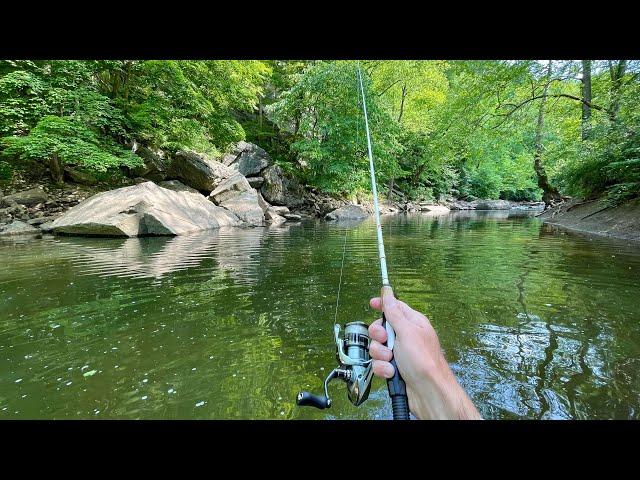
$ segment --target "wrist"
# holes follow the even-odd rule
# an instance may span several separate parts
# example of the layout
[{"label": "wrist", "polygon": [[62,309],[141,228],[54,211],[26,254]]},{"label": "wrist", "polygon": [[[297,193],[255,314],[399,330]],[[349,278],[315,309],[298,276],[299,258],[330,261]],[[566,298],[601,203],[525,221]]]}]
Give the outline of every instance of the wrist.
[{"label": "wrist", "polygon": [[418,386],[416,412],[416,416],[422,419],[451,419],[455,420],[470,419],[481,419],[479,413],[462,387],[458,383],[445,358],[442,354],[439,359],[427,366],[424,371],[423,380]]}]

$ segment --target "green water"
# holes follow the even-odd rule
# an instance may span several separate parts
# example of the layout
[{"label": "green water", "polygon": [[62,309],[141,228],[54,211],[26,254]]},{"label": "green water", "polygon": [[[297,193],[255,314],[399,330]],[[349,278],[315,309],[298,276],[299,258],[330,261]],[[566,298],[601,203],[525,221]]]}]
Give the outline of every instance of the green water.
[{"label": "green water", "polygon": [[[320,392],[323,378],[335,364],[332,328],[343,238],[347,234],[347,253],[338,322],[376,319],[367,302],[379,289],[374,226],[369,220],[359,224],[333,225],[315,221],[276,228],[231,229],[175,238],[103,239],[61,237],[0,242],[0,418],[105,418],[258,419],[390,418],[390,406],[383,381],[375,379],[369,400],[357,409],[348,402],[343,384],[330,384],[334,405],[325,411],[295,407],[295,396],[300,388]],[[453,214],[437,218],[419,214],[383,217],[391,280],[400,298],[428,314],[440,336],[448,361],[483,415],[488,418],[640,418],[640,249],[623,242],[570,235],[542,226],[539,220],[500,212]]]}]

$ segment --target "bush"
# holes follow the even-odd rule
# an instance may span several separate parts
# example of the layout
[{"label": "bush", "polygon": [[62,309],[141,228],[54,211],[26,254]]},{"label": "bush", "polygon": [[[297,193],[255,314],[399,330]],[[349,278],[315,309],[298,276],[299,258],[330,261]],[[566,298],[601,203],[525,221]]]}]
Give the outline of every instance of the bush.
[{"label": "bush", "polygon": [[9,163],[5,161],[0,161],[0,181],[7,181],[12,179],[13,175],[13,169]]}]

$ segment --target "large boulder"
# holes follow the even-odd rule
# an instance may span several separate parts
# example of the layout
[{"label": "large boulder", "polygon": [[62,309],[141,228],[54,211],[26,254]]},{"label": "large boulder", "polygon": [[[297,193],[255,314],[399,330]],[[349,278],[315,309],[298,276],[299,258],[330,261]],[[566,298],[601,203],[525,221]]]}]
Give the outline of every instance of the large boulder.
[{"label": "large boulder", "polygon": [[179,192],[186,192],[195,193],[201,195],[199,191],[184,184],[178,180],[170,180],[168,181],[164,181],[157,183],[160,187]]},{"label": "large boulder", "polygon": [[6,225],[0,226],[0,237],[6,236],[25,235],[30,235],[39,234],[40,230],[27,223],[20,221],[15,220],[11,223]]},{"label": "large boulder", "polygon": [[258,175],[260,172],[271,164],[271,159],[265,150],[254,144],[242,141],[235,145],[232,151],[222,157],[221,162],[225,165],[248,177]]},{"label": "large boulder", "polygon": [[224,208],[232,212],[249,225],[256,226],[262,226],[264,223],[264,213],[258,201],[258,192],[254,189],[249,189],[249,190],[238,193],[234,196],[225,198],[219,205]]},{"label": "large boulder", "polygon": [[31,206],[46,202],[49,198],[46,192],[40,187],[36,187],[31,189],[19,192],[3,197],[1,201],[5,206],[10,206],[16,203],[20,205]]},{"label": "large boulder", "polygon": [[159,187],[151,181],[140,184],[100,193],[85,200],[54,221],[51,227],[55,233],[102,236],[125,236],[130,237],[146,235],[178,235],[227,226],[235,226],[241,223],[237,216],[230,212],[213,204],[202,195],[188,192],[178,192]]},{"label": "large boulder", "polygon": [[173,179],[177,179],[187,185],[200,191],[212,192],[222,181],[237,173],[234,170],[221,163],[194,152],[182,151],[178,151],[174,157],[169,168],[168,177]]},{"label": "large boulder", "polygon": [[369,216],[369,214],[362,206],[358,205],[346,205],[326,214],[325,218],[328,220],[356,220],[365,218]]},{"label": "large boulder", "polygon": [[165,152],[161,150],[153,150],[147,147],[134,143],[133,149],[137,155],[141,157],[145,165],[135,168],[133,171],[134,176],[144,177],[157,182],[166,179],[170,163],[166,156]]},{"label": "large boulder", "polygon": [[304,191],[301,185],[294,179],[287,178],[281,168],[277,165],[272,165],[261,172],[264,179],[264,183],[261,188],[261,192],[264,198],[271,204],[276,205],[298,206],[304,204]]},{"label": "large boulder", "polygon": [[217,204],[220,204],[226,200],[230,199],[244,192],[251,190],[251,188],[246,178],[240,174],[237,173],[232,176],[224,180],[210,193],[209,198]]}]

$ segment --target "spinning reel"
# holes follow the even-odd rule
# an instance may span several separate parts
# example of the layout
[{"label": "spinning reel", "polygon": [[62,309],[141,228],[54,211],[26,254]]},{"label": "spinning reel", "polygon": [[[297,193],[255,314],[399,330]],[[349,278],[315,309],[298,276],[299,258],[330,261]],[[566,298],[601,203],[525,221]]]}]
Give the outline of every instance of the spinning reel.
[{"label": "spinning reel", "polygon": [[339,367],[330,372],[324,382],[324,396],[317,395],[307,392],[299,392],[296,402],[298,406],[311,406],[321,409],[329,408],[332,403],[328,393],[328,385],[331,380],[336,379],[343,380],[347,385],[348,397],[352,404],[357,406],[363,403],[368,397],[373,376],[372,363],[369,353],[370,340],[368,334],[368,326],[363,322],[358,321],[345,324],[344,337],[340,336],[341,328],[339,324],[334,325],[334,335],[336,346],[336,356],[339,363]]}]

